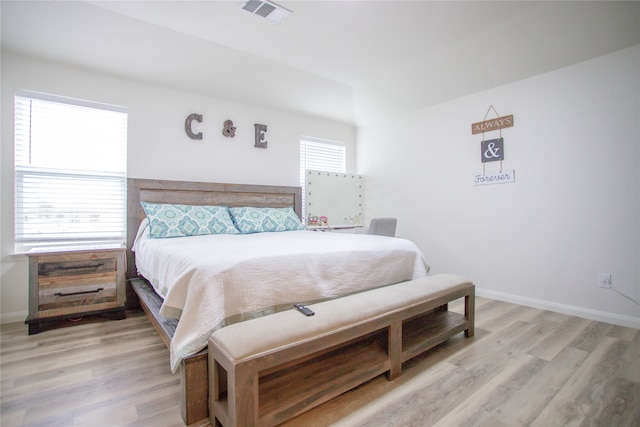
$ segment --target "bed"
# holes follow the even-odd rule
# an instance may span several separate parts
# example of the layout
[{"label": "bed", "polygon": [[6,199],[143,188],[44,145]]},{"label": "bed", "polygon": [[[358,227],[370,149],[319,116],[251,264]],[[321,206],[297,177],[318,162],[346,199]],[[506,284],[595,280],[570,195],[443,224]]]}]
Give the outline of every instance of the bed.
[{"label": "bed", "polygon": [[207,417],[207,392],[208,388],[206,343],[212,332],[226,325],[247,319],[291,308],[294,302],[312,303],[356,293],[369,289],[425,276],[429,268],[419,250],[410,241],[377,236],[317,232],[295,229],[279,232],[199,235],[190,237],[154,238],[150,236],[151,228],[143,204],[178,204],[185,205],[292,209],[299,218],[301,210],[300,187],[272,186],[130,179],[128,190],[128,270],[132,290],[131,297],[137,299],[169,348],[171,369],[180,372],[182,388],[182,412],[185,423],[189,424]]}]

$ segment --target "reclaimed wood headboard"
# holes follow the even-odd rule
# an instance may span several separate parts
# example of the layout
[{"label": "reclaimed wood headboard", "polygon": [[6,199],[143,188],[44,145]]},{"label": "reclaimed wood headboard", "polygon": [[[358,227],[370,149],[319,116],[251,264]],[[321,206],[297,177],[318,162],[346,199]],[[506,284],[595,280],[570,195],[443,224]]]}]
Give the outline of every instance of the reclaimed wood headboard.
[{"label": "reclaimed wood headboard", "polygon": [[146,201],[156,203],[167,203],[201,205],[213,205],[235,207],[251,206],[256,207],[292,207],[300,218],[302,211],[301,187],[258,185],[232,184],[201,182],[137,179],[129,178],[128,183],[127,226],[127,278],[137,277],[134,254],[131,250],[139,224],[146,215],[139,201]]}]

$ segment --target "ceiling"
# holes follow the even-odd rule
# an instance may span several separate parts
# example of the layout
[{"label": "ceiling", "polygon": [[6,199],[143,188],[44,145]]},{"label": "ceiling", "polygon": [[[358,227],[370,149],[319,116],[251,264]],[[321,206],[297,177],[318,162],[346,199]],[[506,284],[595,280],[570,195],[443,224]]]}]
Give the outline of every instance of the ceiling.
[{"label": "ceiling", "polygon": [[278,25],[240,9],[241,0],[204,1],[1,1],[2,50],[55,61],[124,78],[228,100],[306,113],[357,125],[430,105],[563,67],[640,43],[640,1],[586,1],[551,2],[531,1],[282,1],[276,2],[294,13]]}]

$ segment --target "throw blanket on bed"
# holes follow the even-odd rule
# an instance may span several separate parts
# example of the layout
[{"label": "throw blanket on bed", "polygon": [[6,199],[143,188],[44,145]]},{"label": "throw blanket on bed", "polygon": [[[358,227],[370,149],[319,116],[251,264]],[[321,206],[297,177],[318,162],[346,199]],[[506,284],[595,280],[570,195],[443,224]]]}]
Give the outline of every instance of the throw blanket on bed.
[{"label": "throw blanket on bed", "polygon": [[222,326],[284,309],[290,309],[292,304],[298,302],[309,303],[342,296],[365,290],[425,276],[429,268],[421,253],[413,243],[405,239],[359,234],[329,233],[306,231],[295,231],[233,235],[211,235],[158,239],[150,239],[148,230],[141,229],[135,242],[136,266],[140,274],[148,279],[164,300],[160,314],[180,319],[170,346],[171,367],[174,372],[178,369],[181,359],[206,347],[208,339],[214,331]]}]

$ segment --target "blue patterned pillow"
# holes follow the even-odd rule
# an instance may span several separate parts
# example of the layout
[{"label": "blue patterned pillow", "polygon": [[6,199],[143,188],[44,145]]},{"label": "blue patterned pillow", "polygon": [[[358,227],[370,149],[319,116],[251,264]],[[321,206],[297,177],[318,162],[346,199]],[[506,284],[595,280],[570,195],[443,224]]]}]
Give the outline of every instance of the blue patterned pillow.
[{"label": "blue patterned pillow", "polygon": [[306,228],[302,223],[292,208],[263,208],[247,207],[233,208],[232,206],[229,210],[238,230],[243,234],[263,232],[275,232],[301,230],[306,230]]},{"label": "blue patterned pillow", "polygon": [[142,201],[141,203],[149,222],[151,238],[166,238],[213,234],[239,234],[230,216],[228,207],[216,206],[200,206],[169,204],[155,204]]}]

